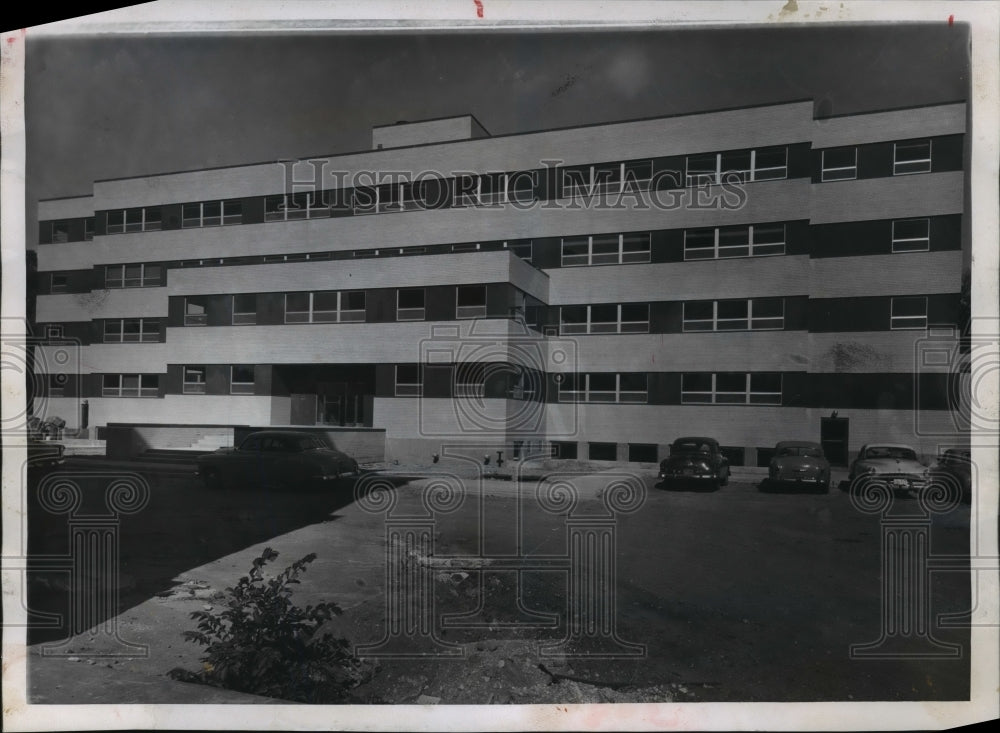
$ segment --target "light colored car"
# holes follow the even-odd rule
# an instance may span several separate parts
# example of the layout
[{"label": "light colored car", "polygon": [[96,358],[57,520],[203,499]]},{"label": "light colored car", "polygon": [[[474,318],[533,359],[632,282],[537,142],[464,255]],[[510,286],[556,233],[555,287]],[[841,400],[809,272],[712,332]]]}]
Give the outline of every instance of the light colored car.
[{"label": "light colored car", "polygon": [[805,441],[782,441],[777,444],[769,466],[768,480],[760,485],[761,490],[778,485],[793,486],[806,486],[825,493],[829,491],[830,483],[830,466],[819,443]]},{"label": "light colored car", "polygon": [[311,488],[329,486],[348,473],[357,475],[359,471],[357,461],[344,453],[329,446],[320,436],[304,431],[275,431],[257,431],[248,435],[237,448],[221,448],[198,459],[197,472],[207,487],[266,488],[274,487],[295,488]]},{"label": "light colored car", "polygon": [[864,479],[873,480],[884,484],[890,489],[897,492],[907,492],[922,489],[928,482],[928,467],[919,460],[916,450],[909,445],[888,443],[864,444],[850,468],[848,479],[852,487],[856,486],[858,481]]}]

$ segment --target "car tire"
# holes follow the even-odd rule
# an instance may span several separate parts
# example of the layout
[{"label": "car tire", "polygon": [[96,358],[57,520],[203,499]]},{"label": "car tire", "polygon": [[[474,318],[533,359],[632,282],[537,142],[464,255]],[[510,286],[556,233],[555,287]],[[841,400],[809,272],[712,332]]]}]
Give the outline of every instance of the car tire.
[{"label": "car tire", "polygon": [[208,490],[219,490],[222,486],[222,481],[217,469],[209,468],[201,472],[204,485]]},{"label": "car tire", "polygon": [[830,491],[830,480],[829,479],[819,484],[819,493],[824,494],[828,494]]}]

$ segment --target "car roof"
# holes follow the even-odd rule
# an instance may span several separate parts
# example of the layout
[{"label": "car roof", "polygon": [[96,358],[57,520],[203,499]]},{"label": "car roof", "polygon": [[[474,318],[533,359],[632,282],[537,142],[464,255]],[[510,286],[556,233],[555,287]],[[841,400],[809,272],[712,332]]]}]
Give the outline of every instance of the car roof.
[{"label": "car roof", "polygon": [[713,438],[696,436],[689,436],[687,437],[682,437],[675,439],[674,443],[687,442],[697,442],[714,444],[717,443],[717,440]]},{"label": "car roof", "polygon": [[870,443],[863,446],[863,449],[874,448],[897,448],[910,450],[916,452],[912,446],[904,444],[892,443]]},{"label": "car roof", "polygon": [[807,441],[797,441],[794,440],[790,441],[779,441],[774,448],[777,449],[784,447],[801,447],[822,448],[819,443]]},{"label": "car roof", "polygon": [[313,433],[305,431],[293,431],[271,430],[264,431],[258,431],[248,434],[245,439],[253,437],[320,437]]}]

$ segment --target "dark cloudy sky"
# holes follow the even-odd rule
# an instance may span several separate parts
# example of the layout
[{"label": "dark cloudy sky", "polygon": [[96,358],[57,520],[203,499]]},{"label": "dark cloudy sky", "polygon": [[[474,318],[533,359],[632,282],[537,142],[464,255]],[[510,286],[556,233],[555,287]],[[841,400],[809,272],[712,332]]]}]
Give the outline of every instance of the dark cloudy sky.
[{"label": "dark cloudy sky", "polygon": [[835,114],[965,99],[968,93],[968,28],[962,25],[902,24],[579,32],[441,32],[368,34],[35,38],[27,33],[26,96],[29,232],[36,199],[88,194],[92,180],[367,149],[373,124],[473,113],[493,135],[805,98],[821,100],[823,112]]}]

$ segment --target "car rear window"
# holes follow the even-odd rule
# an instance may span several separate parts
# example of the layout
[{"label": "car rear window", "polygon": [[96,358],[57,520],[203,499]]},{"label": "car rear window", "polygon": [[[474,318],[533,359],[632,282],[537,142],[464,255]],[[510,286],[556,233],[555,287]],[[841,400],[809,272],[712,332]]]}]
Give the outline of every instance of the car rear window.
[{"label": "car rear window", "polygon": [[889,458],[899,460],[916,460],[916,454],[912,449],[891,447],[875,446],[868,449],[866,453],[866,458]]},{"label": "car rear window", "polygon": [[711,453],[711,446],[707,443],[691,441],[676,441],[671,448],[671,453],[689,453],[693,452],[702,453]]}]

